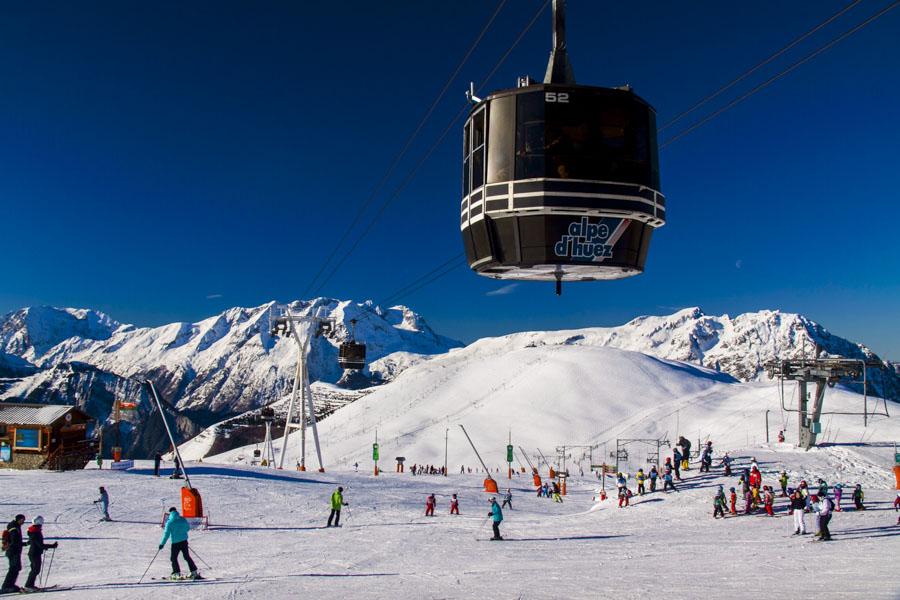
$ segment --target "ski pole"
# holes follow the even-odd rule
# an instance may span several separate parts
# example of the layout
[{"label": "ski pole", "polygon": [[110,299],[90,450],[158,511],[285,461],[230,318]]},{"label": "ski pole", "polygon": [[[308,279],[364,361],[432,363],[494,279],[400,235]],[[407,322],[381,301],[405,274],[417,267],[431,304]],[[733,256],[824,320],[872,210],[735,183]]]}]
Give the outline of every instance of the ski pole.
[{"label": "ski pole", "polygon": [[147,568],[142,575],[138,582],[138,583],[142,583],[143,580],[147,573],[150,569],[153,563],[160,552],[162,548],[159,548],[151,560],[150,563]]},{"label": "ski pole", "polygon": [[191,547],[190,552],[204,564],[206,568],[211,570],[212,568],[196,551],[196,550],[192,548]]},{"label": "ski pole", "polygon": [[49,580],[49,575],[51,568],[52,570],[53,559],[55,555],[55,551],[56,547],[51,549],[51,554],[47,570],[43,573],[41,581],[41,587],[45,587],[45,585]]}]

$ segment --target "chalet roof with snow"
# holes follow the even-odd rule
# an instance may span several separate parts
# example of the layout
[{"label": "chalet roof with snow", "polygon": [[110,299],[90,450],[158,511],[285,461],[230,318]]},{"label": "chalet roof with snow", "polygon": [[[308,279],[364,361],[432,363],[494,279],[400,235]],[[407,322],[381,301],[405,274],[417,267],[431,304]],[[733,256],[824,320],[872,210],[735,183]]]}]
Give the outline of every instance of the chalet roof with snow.
[{"label": "chalet roof with snow", "polygon": [[70,412],[76,420],[80,422],[91,420],[90,416],[77,408],[69,405],[56,405],[9,403],[0,403],[0,424],[50,426],[65,418]]}]

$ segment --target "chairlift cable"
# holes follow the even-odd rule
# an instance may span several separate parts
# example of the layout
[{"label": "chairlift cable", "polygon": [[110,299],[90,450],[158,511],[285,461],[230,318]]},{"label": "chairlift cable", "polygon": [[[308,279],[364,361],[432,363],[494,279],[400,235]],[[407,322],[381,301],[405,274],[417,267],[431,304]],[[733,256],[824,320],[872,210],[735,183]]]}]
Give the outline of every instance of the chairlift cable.
[{"label": "chairlift cable", "polygon": [[835,20],[847,12],[863,0],[854,0],[842,9],[792,41],[785,46],[729,82],[703,98],[659,127],[658,131],[660,132],[668,128],[681,119],[720,95],[758,70],[782,55],[795,46]]},{"label": "chairlift cable", "polygon": [[395,157],[387,170],[366,200],[359,207],[353,219],[304,291],[303,298],[310,291],[359,222],[363,215],[401,161],[448,90],[505,5],[508,0],[500,0],[499,4],[442,88],[414,130],[408,137],[401,149]]},{"label": "chairlift cable", "polygon": [[[393,193],[384,200],[377,211],[361,234],[357,236],[353,243],[340,260],[333,268],[327,277],[313,290],[313,294],[318,293],[339,270],[361,242],[371,231],[389,206],[413,179],[424,164],[437,149],[455,125],[459,118],[463,116],[470,106],[467,102],[448,124],[435,142],[426,152]],[[484,86],[495,74],[538,19],[551,0],[545,1],[506,51],[485,78],[480,87]]]},{"label": "chairlift cable", "polygon": [[841,41],[860,30],[886,14],[900,4],[900,0],[895,1],[857,25],[841,34],[795,62],[785,69],[700,120],[660,145],[660,149],[663,149],[717,117],[723,113],[777,81],[832,47]]}]

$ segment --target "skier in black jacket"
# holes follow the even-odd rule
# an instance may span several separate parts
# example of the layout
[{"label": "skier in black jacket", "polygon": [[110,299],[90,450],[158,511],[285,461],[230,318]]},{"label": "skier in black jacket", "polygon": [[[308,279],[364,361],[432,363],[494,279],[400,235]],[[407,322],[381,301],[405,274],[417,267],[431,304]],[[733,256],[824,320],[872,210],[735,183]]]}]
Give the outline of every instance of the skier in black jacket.
[{"label": "skier in black jacket", "polygon": [[24,589],[29,592],[38,591],[34,584],[41,570],[42,562],[42,555],[45,549],[58,547],[58,543],[45,544],[42,531],[42,527],[44,520],[42,516],[37,516],[27,531],[29,542],[28,556],[30,561],[30,571]]},{"label": "skier in black jacket", "polygon": [[25,520],[25,516],[19,513],[12,522],[7,524],[4,536],[4,540],[8,540],[8,546],[5,551],[7,557],[9,562],[9,568],[3,583],[0,593],[9,593],[21,591],[16,584],[16,580],[21,569],[21,555],[23,547],[28,544],[23,542],[21,527]]}]

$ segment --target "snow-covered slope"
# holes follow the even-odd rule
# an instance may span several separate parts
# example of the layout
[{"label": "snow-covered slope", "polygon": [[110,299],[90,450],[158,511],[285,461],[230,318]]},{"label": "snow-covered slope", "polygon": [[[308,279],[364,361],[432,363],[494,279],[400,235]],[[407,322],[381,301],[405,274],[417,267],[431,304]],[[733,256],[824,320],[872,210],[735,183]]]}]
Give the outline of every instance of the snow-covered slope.
[{"label": "snow-covered slope", "polygon": [[[561,445],[604,445],[614,451],[616,438],[690,437],[714,440],[720,448],[742,446],[765,439],[765,417],[769,410],[772,440],[780,428],[786,430],[789,441],[796,441],[796,413],[782,412],[778,389],[774,383],[740,382],[728,374],[686,363],[660,359],[643,353],[584,344],[590,332],[569,337],[566,333],[522,334],[486,339],[411,367],[390,383],[337,412],[319,425],[327,464],[341,466],[369,460],[377,427],[382,457],[405,456],[412,463],[443,464],[445,430],[450,429],[449,463],[475,465],[475,458],[457,425],[464,424],[491,468],[502,467],[509,430],[514,443],[530,450],[540,447],[548,457]],[[868,430],[862,428],[862,417],[827,416],[821,440],[860,441],[861,437],[889,440],[900,436],[900,425],[884,418],[871,419]],[[861,411],[862,397],[838,387],[827,392],[826,411]],[[243,448],[214,457],[213,461],[232,462],[248,453]],[[287,455],[294,459],[299,452],[299,436],[291,439]],[[790,386],[785,402],[787,408],[797,408]],[[647,449],[640,449],[642,463]]]}]

